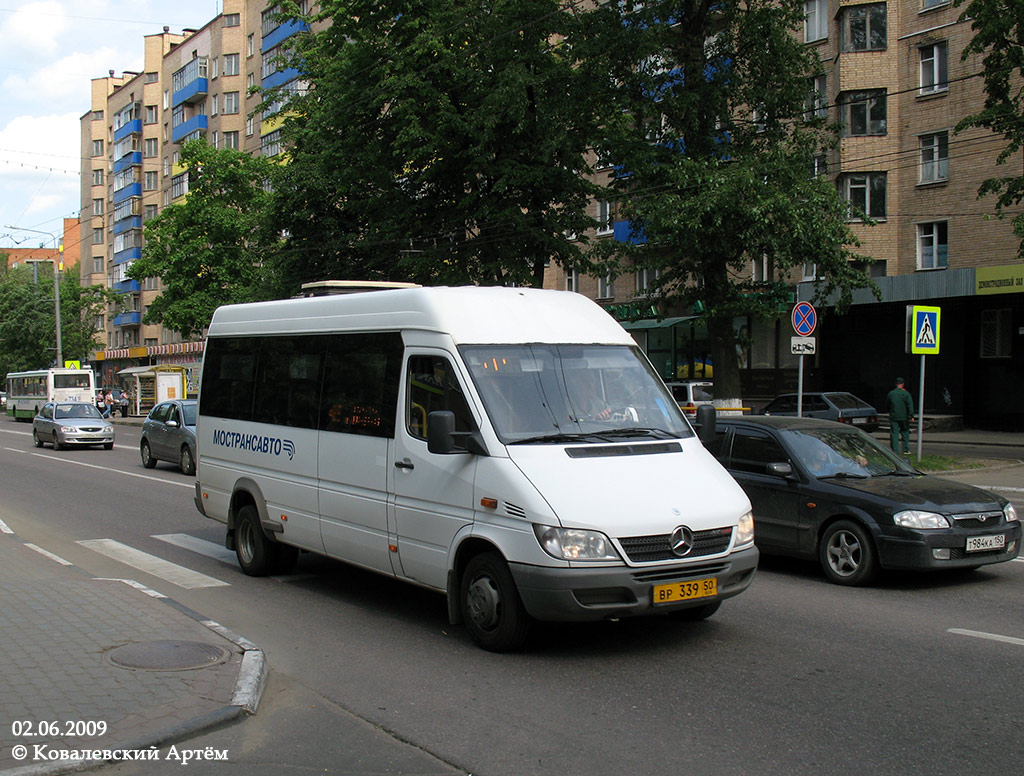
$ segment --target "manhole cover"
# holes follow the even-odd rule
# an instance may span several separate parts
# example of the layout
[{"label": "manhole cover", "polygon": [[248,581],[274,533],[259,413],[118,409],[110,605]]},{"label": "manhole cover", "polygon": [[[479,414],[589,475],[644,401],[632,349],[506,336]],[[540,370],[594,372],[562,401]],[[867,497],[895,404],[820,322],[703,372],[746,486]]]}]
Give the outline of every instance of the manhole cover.
[{"label": "manhole cover", "polygon": [[203,668],[221,663],[230,655],[226,649],[212,644],[187,641],[159,640],[124,645],[111,650],[108,654],[109,660],[119,667],[150,670],[183,670]]}]

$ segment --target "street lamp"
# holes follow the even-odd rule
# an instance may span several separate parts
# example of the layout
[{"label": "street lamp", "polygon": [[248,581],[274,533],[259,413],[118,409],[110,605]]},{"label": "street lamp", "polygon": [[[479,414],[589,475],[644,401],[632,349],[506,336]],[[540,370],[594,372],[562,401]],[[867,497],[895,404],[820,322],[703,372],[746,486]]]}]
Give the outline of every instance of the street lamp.
[{"label": "street lamp", "polygon": [[64,248],[55,234],[38,230],[25,228],[11,225],[7,225],[5,228],[46,235],[53,239],[56,257],[52,259],[35,259],[25,260],[29,262],[49,261],[54,264],[54,295],[55,317],[56,351],[56,357],[55,366],[59,368],[63,366],[60,302],[59,274],[62,267],[62,256]]}]

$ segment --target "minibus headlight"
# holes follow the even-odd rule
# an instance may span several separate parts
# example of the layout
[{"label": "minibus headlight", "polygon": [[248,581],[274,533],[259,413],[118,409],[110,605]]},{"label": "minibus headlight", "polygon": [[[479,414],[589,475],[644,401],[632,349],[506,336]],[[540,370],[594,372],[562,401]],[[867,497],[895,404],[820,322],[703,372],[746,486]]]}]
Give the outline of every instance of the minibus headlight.
[{"label": "minibus headlight", "polygon": [[578,529],[570,529],[538,525],[533,526],[539,542],[547,553],[560,560],[579,561],[597,561],[620,560],[620,556],[607,536],[601,532]]},{"label": "minibus headlight", "polygon": [[754,541],[754,521],[752,511],[749,511],[741,516],[738,522],[737,533],[735,545],[739,546],[750,543]]}]

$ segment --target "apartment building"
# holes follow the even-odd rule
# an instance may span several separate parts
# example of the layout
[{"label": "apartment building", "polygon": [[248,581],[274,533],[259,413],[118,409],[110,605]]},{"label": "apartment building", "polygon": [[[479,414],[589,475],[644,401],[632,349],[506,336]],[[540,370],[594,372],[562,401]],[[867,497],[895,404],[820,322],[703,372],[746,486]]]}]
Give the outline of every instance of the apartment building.
[{"label": "apartment building", "polygon": [[188,341],[162,326],[141,323],[146,309],[162,289],[156,277],[140,283],[127,277],[127,268],[142,255],[144,222],[188,194],[188,177],[180,161],[181,144],[199,137],[215,146],[271,156],[280,151],[279,110],[272,106],[265,122],[254,111],[261,98],[251,92],[256,86],[304,88],[295,70],[278,70],[276,59],[284,42],[303,28],[299,23],[277,24],[274,4],[263,1],[222,0],[222,12],[199,27],[173,34],[166,26],[161,33],[143,36],[145,72],[110,73],[91,82],[90,110],[81,118],[82,158],[82,230],[81,269],[83,282],[105,285],[122,293],[121,304],[96,325],[103,330],[104,346],[91,357],[105,384],[117,384],[120,377],[157,365],[177,365],[185,370],[191,391],[195,389],[204,346],[201,338]]}]

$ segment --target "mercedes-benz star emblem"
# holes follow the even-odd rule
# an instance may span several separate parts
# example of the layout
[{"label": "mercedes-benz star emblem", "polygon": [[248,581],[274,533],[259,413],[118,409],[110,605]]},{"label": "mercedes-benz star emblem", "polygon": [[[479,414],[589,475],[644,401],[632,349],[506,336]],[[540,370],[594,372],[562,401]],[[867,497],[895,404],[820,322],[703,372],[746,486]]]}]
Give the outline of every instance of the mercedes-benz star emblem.
[{"label": "mercedes-benz star emblem", "polygon": [[673,554],[679,557],[687,556],[693,550],[693,535],[691,530],[685,526],[678,526],[672,533],[670,539],[670,547]]}]

